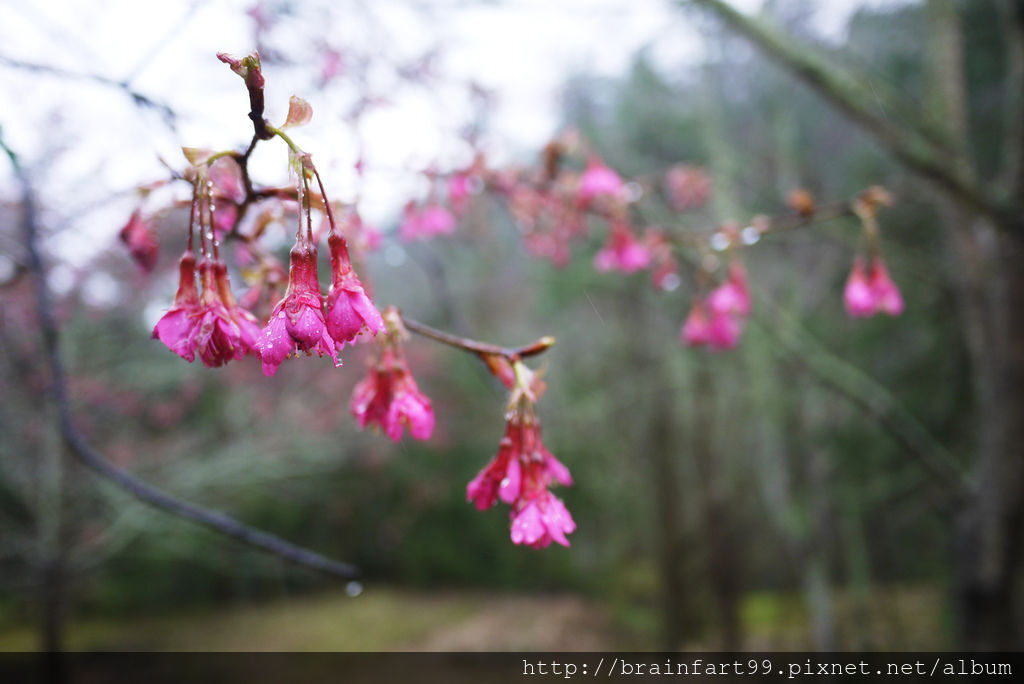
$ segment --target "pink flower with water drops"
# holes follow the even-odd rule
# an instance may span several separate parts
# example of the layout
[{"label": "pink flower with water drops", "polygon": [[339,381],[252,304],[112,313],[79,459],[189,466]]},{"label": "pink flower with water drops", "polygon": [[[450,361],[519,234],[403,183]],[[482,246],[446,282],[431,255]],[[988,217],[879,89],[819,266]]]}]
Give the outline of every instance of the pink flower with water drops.
[{"label": "pink flower with water drops", "polygon": [[534,498],[525,501],[512,512],[512,522],[510,530],[510,536],[513,543],[529,545],[535,548],[543,548],[549,546],[553,541],[567,547],[571,545],[566,536],[577,528],[574,520],[562,501],[545,489]]},{"label": "pink flower with water drops", "polygon": [[261,357],[264,375],[273,376],[282,362],[291,355],[298,355],[301,351],[310,354],[315,352],[318,356],[329,355],[336,365],[340,365],[336,350],[336,344],[327,329],[322,296],[320,292],[316,266],[317,251],[314,247],[297,243],[291,250],[288,288],[283,299],[276,305],[267,324],[263,329],[258,345]]},{"label": "pink flower with water drops", "polygon": [[345,238],[333,231],[328,238],[332,269],[332,284],[326,300],[326,319],[327,331],[339,346],[361,337],[375,336],[386,331],[382,316],[370,299],[353,269],[349,256]]},{"label": "pink flower with water drops", "polygon": [[179,284],[171,307],[159,320],[153,329],[152,338],[161,340],[171,351],[191,363],[195,357],[193,342],[193,336],[199,304],[199,294],[196,284],[196,258],[189,250],[181,258],[179,264]]},{"label": "pink flower with water drops", "polygon": [[396,442],[401,439],[403,427],[408,427],[411,437],[420,440],[429,439],[433,431],[435,420],[431,402],[419,389],[399,348],[390,342],[384,342],[380,356],[370,368],[368,375],[355,386],[350,403],[350,409],[362,429],[372,423],[380,427],[391,440]]}]

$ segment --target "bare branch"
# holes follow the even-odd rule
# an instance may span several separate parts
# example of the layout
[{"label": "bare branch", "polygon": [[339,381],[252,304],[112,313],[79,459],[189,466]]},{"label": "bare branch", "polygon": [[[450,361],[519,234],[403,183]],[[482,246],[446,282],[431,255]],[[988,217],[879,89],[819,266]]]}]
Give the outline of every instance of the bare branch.
[{"label": "bare branch", "polygon": [[60,78],[76,80],[89,81],[119,90],[128,95],[136,105],[157,111],[173,131],[175,127],[177,115],[170,105],[156,100],[134,89],[128,80],[120,81],[97,74],[74,72],[47,65],[27,62],[0,55],[0,63],[17,69],[47,74]]}]

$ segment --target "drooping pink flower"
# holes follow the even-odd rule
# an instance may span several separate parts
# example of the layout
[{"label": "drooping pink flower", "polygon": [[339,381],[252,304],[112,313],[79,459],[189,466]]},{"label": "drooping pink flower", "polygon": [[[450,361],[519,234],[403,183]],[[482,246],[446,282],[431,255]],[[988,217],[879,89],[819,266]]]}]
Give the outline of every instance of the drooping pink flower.
[{"label": "drooping pink flower", "polygon": [[243,356],[247,350],[241,343],[241,330],[221,298],[214,271],[213,261],[205,257],[199,264],[200,280],[203,288],[196,314],[196,325],[192,334],[194,347],[204,365],[211,367],[218,367]]},{"label": "drooping pink flower", "polygon": [[872,262],[869,277],[869,285],[872,291],[878,310],[892,316],[901,315],[904,309],[904,301],[898,288],[891,278],[884,262],[880,256],[876,256]]},{"label": "drooping pink flower", "polygon": [[631,273],[649,267],[651,260],[651,251],[638,239],[625,221],[615,220],[610,223],[608,242],[598,251],[594,258],[594,267],[599,271],[618,270],[624,273]]},{"label": "drooping pink flower", "polygon": [[467,207],[473,188],[473,177],[468,173],[463,171],[454,173],[448,177],[447,186],[449,204],[454,212],[460,215],[464,213]]},{"label": "drooping pink flower", "polygon": [[713,311],[710,319],[708,331],[708,347],[715,351],[734,348],[738,345],[743,329],[744,319],[736,313],[719,313]]},{"label": "drooping pink flower", "polygon": [[729,275],[726,281],[710,293],[708,297],[708,304],[713,314],[737,314],[741,316],[748,316],[751,311],[751,300],[746,272],[741,262],[735,259],[730,262]]},{"label": "drooping pink flower", "polygon": [[328,334],[340,345],[352,341],[361,336],[374,336],[385,331],[385,325],[381,315],[365,291],[351,264],[345,239],[341,235],[332,232],[328,238],[332,269],[332,282],[326,303],[326,321]]},{"label": "drooping pink flower", "polygon": [[195,351],[192,342],[199,302],[199,295],[196,284],[196,258],[190,250],[181,257],[179,264],[179,284],[171,307],[160,319],[155,326],[152,335],[153,339],[158,339],[172,351],[190,363],[195,359]]},{"label": "drooping pink flower", "polygon": [[551,495],[548,489],[552,484],[572,485],[572,479],[569,471],[542,443],[539,424],[531,411],[525,411],[520,407],[509,415],[504,436],[499,445],[498,455],[467,484],[467,499],[481,511],[491,507],[498,499],[512,506],[511,538],[514,543],[541,547],[549,545],[552,540],[566,546],[570,545],[565,535],[575,530],[575,525],[561,501]]},{"label": "drooping pink flower", "polygon": [[550,491],[545,490],[536,497],[525,501],[512,512],[512,523],[510,531],[511,540],[516,544],[524,544],[538,548],[548,547],[552,541],[567,547],[571,545],[566,536],[576,530],[576,524],[561,500],[553,495]]},{"label": "drooping pink flower", "polygon": [[216,281],[220,298],[232,319],[239,328],[239,343],[243,354],[259,355],[258,344],[261,333],[261,326],[257,318],[246,308],[237,303],[231,289],[226,264],[221,260],[216,260],[213,265],[214,277]]},{"label": "drooping pink flower", "polygon": [[668,170],[665,177],[665,183],[670,202],[676,211],[683,211],[701,206],[707,202],[711,193],[711,180],[707,173],[698,167],[685,164],[678,164]]},{"label": "drooping pink flower", "polygon": [[623,182],[617,173],[596,157],[592,157],[580,177],[577,198],[580,204],[585,206],[595,199],[601,197],[614,198],[618,196],[623,186]]},{"label": "drooping pink flower", "polygon": [[430,204],[422,210],[420,221],[421,221],[420,227],[423,234],[428,237],[439,235],[446,235],[454,232],[456,225],[454,217],[449,210],[438,204]]},{"label": "drooping pink flower", "polygon": [[150,273],[156,265],[159,254],[159,244],[153,226],[152,218],[144,215],[140,209],[136,209],[120,232],[119,237],[126,244],[133,259],[145,273]]},{"label": "drooping pink flower", "polygon": [[898,288],[889,275],[887,268],[881,256],[872,256],[870,264],[865,268],[863,261],[859,256],[855,259],[853,268],[844,288],[844,304],[849,315],[853,317],[864,317],[871,316],[880,311],[892,316],[899,316],[904,311],[904,301]]},{"label": "drooping pink flower", "polygon": [[399,235],[402,240],[408,242],[418,239],[427,239],[439,235],[446,235],[454,232],[456,225],[455,219],[449,210],[438,204],[430,204],[423,207],[417,207],[414,202],[409,201],[403,211],[403,218],[399,228]]},{"label": "drooping pink flower", "polygon": [[370,368],[368,376],[359,382],[354,389],[350,404],[351,411],[362,429],[369,424],[377,424],[393,442],[400,441],[404,426],[407,426],[412,437],[419,440],[428,440],[433,431],[435,420],[431,402],[419,389],[403,355],[390,343],[385,343],[380,357]]},{"label": "drooping pink flower", "polygon": [[862,260],[859,256],[855,261],[852,269],[844,288],[844,303],[847,313],[852,317],[864,317],[873,315],[877,309],[877,304],[873,290],[868,281]]},{"label": "drooping pink flower", "polygon": [[336,344],[327,329],[322,296],[319,289],[316,260],[317,252],[315,247],[297,243],[291,250],[288,288],[283,299],[276,305],[267,324],[263,329],[258,345],[265,375],[272,376],[283,361],[290,355],[305,351],[308,355],[316,352],[318,356],[329,355],[336,365],[340,365],[336,350]]},{"label": "drooping pink flower", "polygon": [[705,307],[704,299],[698,298],[694,302],[685,322],[681,330],[681,339],[688,346],[697,346],[705,344],[709,341],[710,333],[710,324]]}]

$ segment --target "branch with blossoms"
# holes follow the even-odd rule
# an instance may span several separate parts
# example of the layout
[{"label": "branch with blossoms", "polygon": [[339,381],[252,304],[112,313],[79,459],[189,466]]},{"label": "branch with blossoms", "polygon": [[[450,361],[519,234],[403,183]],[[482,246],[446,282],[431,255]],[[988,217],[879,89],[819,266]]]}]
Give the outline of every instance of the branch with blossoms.
[{"label": "branch with blossoms", "polygon": [[214,531],[292,562],[345,579],[359,577],[359,569],[350,564],[337,561],[247,525],[224,513],[207,509],[174,496],[135,477],[106,459],[90,445],[76,423],[71,411],[65,365],[59,344],[59,332],[46,279],[46,273],[39,245],[39,230],[35,200],[29,176],[12,150],[0,136],[0,147],[5,153],[21,186],[22,224],[29,271],[36,297],[36,312],[43,341],[43,348],[50,374],[50,390],[57,413],[59,431],[70,452],[84,465],[144,503],[168,513],[194,522]]},{"label": "branch with blossoms", "polygon": [[[472,194],[485,190],[505,204],[529,253],[563,267],[571,260],[571,245],[590,237],[594,223],[607,225],[605,240],[592,259],[596,271],[617,271],[628,274],[650,269],[653,286],[667,291],[678,287],[681,261],[694,265],[696,296],[679,335],[687,346],[706,346],[714,351],[737,347],[751,309],[750,285],[741,254],[768,234],[788,231],[848,215],[860,219],[862,237],[842,296],[846,310],[853,318],[883,313],[897,317],[904,309],[903,297],[889,274],[882,253],[877,211],[893,202],[886,189],[873,185],[852,199],[819,206],[808,190],[796,189],[786,199],[791,211],[777,216],[756,215],[745,228],[731,221],[709,230],[663,229],[646,220],[642,199],[658,195],[673,212],[672,218],[706,203],[711,195],[711,181],[700,168],[685,164],[674,165],[662,176],[648,176],[626,181],[585,145],[575,133],[569,133],[545,146],[539,168],[490,169],[480,154],[469,167],[449,173],[445,190],[438,191],[440,174],[432,170],[425,172],[432,181],[430,194],[422,205],[407,204],[399,234],[404,240],[425,239],[452,233]],[[637,220],[649,223],[641,235],[634,226]],[[439,198],[447,194],[447,208]]]},{"label": "branch with blossoms", "polygon": [[[241,58],[218,55],[246,83],[254,135],[245,152],[185,149],[190,166],[178,176],[192,184],[188,238],[179,267],[179,286],[172,305],[155,327],[152,335],[185,360],[215,367],[250,356],[259,358],[265,376],[272,377],[289,357],[328,356],[339,367],[344,346],[373,341],[376,350],[367,377],[356,385],[349,408],[362,428],[373,425],[397,443],[407,428],[412,439],[429,440],[436,422],[432,404],[416,383],[403,352],[411,332],[477,356],[511,393],[506,408],[506,430],[495,459],[467,486],[467,499],[484,510],[500,499],[511,506],[512,542],[545,547],[553,541],[566,545],[575,524],[562,502],[548,491],[553,484],[571,484],[570,472],[543,446],[536,406],[545,384],[522,360],[544,352],[555,342],[550,336],[514,349],[453,335],[402,316],[396,306],[379,310],[354,268],[349,238],[355,239],[356,256],[374,240],[354,207],[331,203],[313,159],[285,130],[309,122],[313,112],[307,103],[293,95],[285,123],[278,128],[264,118],[264,78],[257,53]],[[882,261],[876,213],[892,200],[882,188],[869,188],[851,201],[818,208],[809,192],[797,190],[787,199],[794,213],[778,217],[757,217],[745,228],[726,223],[708,234],[648,228],[641,238],[632,225],[644,193],[662,192],[673,211],[682,212],[707,202],[711,182],[699,168],[682,165],[671,168],[659,187],[647,178],[627,183],[595,154],[585,154],[581,171],[572,170],[572,152],[585,149],[578,139],[567,138],[546,146],[540,170],[490,169],[479,153],[468,168],[447,175],[428,170],[431,191],[424,202],[407,202],[398,234],[401,240],[428,239],[453,233],[473,194],[486,190],[505,201],[530,252],[564,266],[570,257],[569,242],[587,235],[592,218],[608,225],[606,241],[593,258],[596,270],[630,273],[650,268],[655,286],[670,290],[679,284],[679,257],[695,265],[697,296],[679,334],[685,344],[719,350],[736,347],[752,307],[748,279],[740,253],[766,235],[849,214],[861,219],[863,252],[857,254],[843,297],[851,316],[902,313],[903,302]],[[248,161],[257,144],[277,138],[287,144],[293,187],[257,187],[249,176]],[[297,220],[284,291],[284,267],[258,246],[261,237],[284,209],[293,209]],[[240,300],[234,297],[220,246],[222,240],[241,240],[240,254],[256,277]],[[146,222],[138,210],[121,234],[141,266],[147,266]],[[325,233],[332,281],[326,295],[320,292],[318,247]],[[727,273],[722,277],[716,252],[724,253]],[[267,315],[257,315],[263,305],[275,301]]]},{"label": "branch with blossoms", "polygon": [[[552,484],[571,484],[569,472],[542,443],[536,405],[545,388],[539,374],[529,369],[522,360],[543,353],[556,342],[550,335],[522,347],[507,347],[456,336],[402,316],[395,306],[378,309],[354,267],[349,237],[353,238],[357,257],[369,241],[356,209],[331,202],[311,155],[294,142],[288,130],[310,121],[313,112],[306,102],[293,95],[285,123],[277,127],[264,118],[264,78],[257,53],[238,59],[222,53],[217,57],[243,79],[249,96],[253,136],[245,152],[184,149],[189,166],[175,178],[191,182],[190,216],[185,250],[179,261],[179,284],[171,306],[154,327],[153,336],[186,361],[217,367],[250,356],[258,358],[267,377],[274,376],[287,359],[305,356],[329,357],[336,368],[343,364],[339,354],[347,344],[374,343],[375,350],[368,374],[354,389],[349,408],[362,429],[374,425],[396,443],[407,429],[412,439],[430,439],[436,419],[430,399],[418,388],[403,351],[411,333],[475,355],[511,393],[506,407],[506,431],[496,458],[467,487],[467,498],[483,510],[500,499],[511,506],[511,538],[514,543],[543,548],[553,541],[566,546],[575,524],[561,500],[549,493]],[[257,187],[249,176],[248,161],[257,144],[277,138],[286,143],[294,187]],[[295,242],[290,251],[286,287],[281,294],[284,268],[258,244],[272,220],[265,217],[293,209],[296,217]],[[144,270],[154,262],[151,219],[139,207],[120,235]],[[247,271],[257,274],[248,292],[236,299],[232,290],[228,266],[221,254],[221,242],[239,240]],[[331,281],[327,294],[320,293],[318,247],[326,233]],[[265,303],[277,300],[267,315],[257,315]]]}]

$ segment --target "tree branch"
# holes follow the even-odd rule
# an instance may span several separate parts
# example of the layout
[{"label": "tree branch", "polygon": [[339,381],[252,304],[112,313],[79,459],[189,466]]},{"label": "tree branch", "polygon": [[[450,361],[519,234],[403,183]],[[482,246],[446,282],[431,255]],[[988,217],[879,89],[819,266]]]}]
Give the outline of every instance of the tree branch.
[{"label": "tree branch", "polygon": [[34,199],[30,179],[14,153],[0,137],[0,148],[7,154],[21,186],[23,210],[22,222],[30,272],[36,296],[36,310],[43,340],[44,353],[51,373],[51,392],[57,410],[60,433],[71,452],[78,460],[98,474],[131,494],[146,504],[176,516],[187,519],[227,536],[295,563],[346,579],[356,578],[360,572],[355,566],[334,560],[249,526],[221,512],[209,510],[176,497],[139,479],[108,461],[89,445],[75,423],[71,414],[63,360],[59,350],[59,338],[39,247],[39,236]]},{"label": "tree branch", "polygon": [[874,104],[882,92],[877,86],[867,89],[860,84],[865,79],[832,64],[815,50],[767,23],[739,12],[723,0],[681,0],[706,8],[720,18],[732,29],[759,47],[762,51],[859,124],[903,164],[948,192],[977,211],[988,216],[1005,229],[1024,230],[1020,219],[1010,206],[966,173],[956,154],[938,142],[941,138],[910,109],[894,98],[886,98],[885,107],[894,111],[906,123],[901,126],[876,111]]},{"label": "tree branch", "polygon": [[175,111],[167,104],[156,100],[134,89],[131,85],[129,80],[120,81],[97,74],[73,72],[47,65],[27,62],[0,55],[0,63],[17,69],[47,74],[61,78],[76,80],[89,81],[119,90],[128,95],[136,105],[159,112],[169,127],[174,130],[177,116]]},{"label": "tree branch", "polygon": [[514,348],[504,347],[450,334],[409,318],[402,315],[402,324],[410,331],[438,342],[483,356],[500,356],[511,362],[542,353],[555,344],[555,338],[550,336],[543,337],[529,344]]},{"label": "tree branch", "polygon": [[953,455],[911,414],[882,386],[859,369],[824,349],[793,316],[776,305],[776,312],[782,319],[782,329],[762,324],[755,319],[755,323],[775,340],[780,351],[824,385],[846,398],[877,421],[880,426],[917,461],[932,478],[947,489],[955,499],[966,493],[966,477],[956,465]]}]

